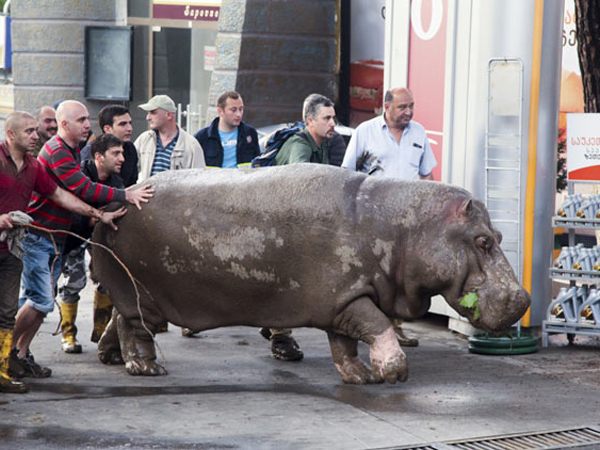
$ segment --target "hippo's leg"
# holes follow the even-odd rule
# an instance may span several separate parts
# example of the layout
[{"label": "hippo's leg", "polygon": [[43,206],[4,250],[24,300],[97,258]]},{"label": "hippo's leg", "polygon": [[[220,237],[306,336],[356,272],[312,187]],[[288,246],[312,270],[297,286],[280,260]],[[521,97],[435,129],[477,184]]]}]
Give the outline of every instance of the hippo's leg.
[{"label": "hippo's leg", "polygon": [[369,368],[358,356],[357,348],[358,344],[358,340],[329,331],[327,333],[329,340],[332,355],[334,363],[343,381],[350,384],[362,384],[373,383],[374,379]]},{"label": "hippo's leg", "polygon": [[119,338],[121,345],[121,353],[125,362],[127,372],[131,375],[143,375],[147,376],[166,375],[167,373],[166,369],[156,362],[156,355],[153,336],[143,329],[139,329],[132,326],[124,317],[118,314],[117,327]]},{"label": "hippo's leg", "polygon": [[405,354],[398,343],[392,323],[374,303],[367,296],[355,300],[342,310],[334,320],[334,328],[340,332],[352,338],[360,340],[370,345],[370,355],[372,374],[374,382],[383,382],[394,383],[398,381],[405,381],[408,377],[408,366]]},{"label": "hippo's leg", "polygon": [[115,307],[113,309],[112,316],[107,326],[98,343],[98,356],[101,362],[105,364],[112,365],[125,364],[121,355],[121,350],[117,328],[117,318],[119,314]]}]

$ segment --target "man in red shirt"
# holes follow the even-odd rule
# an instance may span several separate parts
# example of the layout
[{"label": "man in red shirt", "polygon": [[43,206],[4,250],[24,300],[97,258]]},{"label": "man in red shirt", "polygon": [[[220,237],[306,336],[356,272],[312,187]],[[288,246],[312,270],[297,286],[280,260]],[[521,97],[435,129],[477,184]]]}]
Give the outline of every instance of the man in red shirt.
[{"label": "man in red shirt", "polygon": [[[36,129],[37,123],[33,116],[25,112],[13,112],[5,121],[6,141],[0,144],[0,231],[13,228],[13,221],[8,213],[15,211],[26,211],[33,191],[50,199],[57,204],[71,211],[90,217],[96,218],[116,229],[113,220],[125,214],[125,207],[113,213],[104,213],[90,206],[72,194],[58,187],[38,161],[29,153],[34,150],[38,137]],[[15,319],[17,311],[18,295],[22,266],[21,260],[9,252],[6,242],[0,242],[0,392],[21,393],[29,391],[26,384],[12,379],[8,374],[8,369],[11,352]]]}]

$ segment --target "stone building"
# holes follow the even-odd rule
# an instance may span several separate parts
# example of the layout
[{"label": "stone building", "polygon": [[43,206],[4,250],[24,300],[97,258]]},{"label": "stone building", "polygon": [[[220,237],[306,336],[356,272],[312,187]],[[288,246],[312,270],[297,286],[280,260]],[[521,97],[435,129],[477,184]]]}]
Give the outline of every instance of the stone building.
[{"label": "stone building", "polygon": [[[340,9],[342,0],[190,0],[183,2],[168,0],[13,0],[11,7],[13,64],[12,83],[2,93],[6,112],[13,103],[15,110],[33,111],[37,106],[68,98],[87,103],[92,118],[96,117],[98,110],[108,103],[122,103],[129,106],[133,114],[135,135],[147,128],[144,114],[136,106],[155,94],[166,93],[182,106],[182,124],[193,132],[215,116],[215,100],[224,90],[237,90],[243,94],[247,111],[245,119],[256,126],[295,120],[300,117],[303,97],[315,91],[337,99],[340,67]],[[111,76],[121,81],[131,70],[130,99],[118,100],[86,96],[91,78]],[[108,37],[86,47],[86,31],[91,27],[127,27],[131,29],[131,57],[127,67],[118,70],[121,56],[128,60],[128,50]],[[86,58],[95,55],[89,67],[95,66],[94,72],[86,71]]]}]

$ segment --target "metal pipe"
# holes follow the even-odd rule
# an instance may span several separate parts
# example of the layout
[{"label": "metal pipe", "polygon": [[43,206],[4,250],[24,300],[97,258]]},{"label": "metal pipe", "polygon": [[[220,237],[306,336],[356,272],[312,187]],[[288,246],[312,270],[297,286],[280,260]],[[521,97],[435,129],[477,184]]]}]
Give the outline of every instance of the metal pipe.
[{"label": "metal pipe", "polygon": [[[543,28],[544,0],[535,0],[532,55],[531,87],[530,92],[529,133],[526,195],[525,202],[524,235],[523,280],[523,287],[531,294],[532,288],[533,256],[535,209],[536,172],[537,164],[537,145],[539,118],[539,109],[541,66]],[[525,327],[530,325],[531,312],[529,308],[522,319],[522,323]]]}]

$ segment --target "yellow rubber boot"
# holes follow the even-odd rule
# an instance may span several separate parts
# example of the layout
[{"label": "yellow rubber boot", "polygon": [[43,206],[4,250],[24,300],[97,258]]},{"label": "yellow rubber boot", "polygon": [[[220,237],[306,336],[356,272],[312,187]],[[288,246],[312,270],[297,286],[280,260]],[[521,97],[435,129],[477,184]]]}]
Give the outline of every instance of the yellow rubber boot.
[{"label": "yellow rubber boot", "polygon": [[66,353],[74,354],[74,353],[82,353],[82,347],[78,342],[76,338],[77,330],[75,323],[77,315],[78,303],[66,303],[62,302],[60,307],[62,319],[61,321],[62,339],[62,350]]},{"label": "yellow rubber boot", "polygon": [[394,327],[399,344],[403,347],[418,347],[419,343],[418,339],[414,338],[407,337],[404,333],[402,328],[403,320],[401,319],[394,319]]},{"label": "yellow rubber boot", "polygon": [[8,373],[10,356],[12,347],[13,334],[13,330],[5,329],[0,329],[0,392],[9,393],[26,393],[29,389],[25,383],[12,379]]},{"label": "yellow rubber boot", "polygon": [[93,325],[93,329],[91,339],[92,342],[98,342],[105,330],[111,318],[112,314],[113,304],[108,294],[103,293],[96,289],[94,295]]}]

